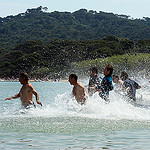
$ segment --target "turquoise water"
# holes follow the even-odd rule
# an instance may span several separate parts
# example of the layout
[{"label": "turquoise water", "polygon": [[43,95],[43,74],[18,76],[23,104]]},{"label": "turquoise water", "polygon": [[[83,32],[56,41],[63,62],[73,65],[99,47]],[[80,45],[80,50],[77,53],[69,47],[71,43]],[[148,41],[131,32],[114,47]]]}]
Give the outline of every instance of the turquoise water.
[{"label": "turquoise water", "polygon": [[[21,104],[19,99],[14,99],[10,101],[4,101],[5,98],[16,94],[22,86],[19,82],[0,82],[0,149],[8,150],[15,149],[21,149],[25,150],[28,149],[35,150],[39,149],[56,150],[67,150],[72,149],[77,150],[84,149],[109,149],[113,150],[120,149],[124,149],[135,150],[139,149],[150,150],[150,95],[150,84],[146,84],[149,82],[143,80],[142,85],[142,89],[138,90],[137,96],[138,100],[138,103],[149,107],[136,107],[124,101],[120,96],[113,92],[110,93],[110,98],[111,102],[107,104],[96,94],[88,100],[86,106],[79,106],[71,96],[72,86],[67,82],[31,82],[40,96],[40,100],[43,104],[43,108],[38,105],[36,109],[24,110],[20,107]],[[82,83],[87,85],[87,80]]]}]

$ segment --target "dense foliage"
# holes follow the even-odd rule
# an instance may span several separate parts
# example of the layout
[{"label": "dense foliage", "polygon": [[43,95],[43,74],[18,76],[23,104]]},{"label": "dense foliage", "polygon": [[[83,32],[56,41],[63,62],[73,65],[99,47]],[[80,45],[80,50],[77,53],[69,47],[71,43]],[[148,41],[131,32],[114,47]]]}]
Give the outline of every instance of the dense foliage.
[{"label": "dense foliage", "polygon": [[15,45],[21,43],[28,41],[35,40],[40,40],[47,43],[51,40],[56,39],[81,41],[90,40],[98,40],[106,36],[113,35],[117,37],[125,38],[129,38],[129,39],[134,41],[144,39],[150,39],[150,18],[146,17],[142,19],[130,19],[130,17],[125,15],[119,15],[111,13],[97,12],[92,10],[88,11],[85,9],[81,9],[72,13],[70,12],[61,12],[55,11],[50,13],[46,12],[47,8],[41,6],[35,9],[27,9],[26,13],[21,13],[15,16],[8,16],[4,18],[0,18],[0,47],[3,48],[9,49]]},{"label": "dense foliage", "polygon": [[76,62],[72,63],[73,68],[76,72],[77,73],[81,75],[86,76],[88,75],[89,68],[96,66],[98,69],[100,74],[103,74],[105,66],[108,64],[112,64],[112,65],[114,69],[113,73],[116,74],[120,75],[122,71],[127,71],[130,75],[144,77],[150,77],[150,54],[146,53],[147,54],[140,53],[137,53],[133,54],[128,54],[120,55],[104,58],[100,58],[92,60],[88,60],[80,62]]},{"label": "dense foliage", "polygon": [[[97,67],[97,61],[99,57],[101,60],[105,60],[108,57],[110,57],[113,64],[115,59],[116,59],[115,63],[119,66],[123,66],[128,68],[127,65],[123,65],[128,61],[128,57],[133,54],[137,53],[136,59],[139,53],[145,53],[145,57],[150,51],[150,40],[140,40],[136,42],[125,38],[118,38],[114,36],[110,36],[97,40],[80,41],[66,40],[60,40],[56,39],[51,41],[47,43],[40,41],[27,41],[23,43],[18,44],[8,51],[9,50],[0,49],[0,76],[7,76],[18,75],[18,72],[25,71],[34,76],[39,76],[37,75],[44,76],[48,75],[54,78],[57,73],[64,75],[63,77],[68,73],[78,71],[80,72],[83,71],[87,72],[87,69],[92,65]],[[82,62],[85,61],[90,65],[82,65],[82,67],[78,67],[74,62]],[[131,54],[123,60],[120,56],[124,54]],[[143,62],[143,56],[139,60],[134,62]],[[150,67],[150,61],[144,62]],[[141,64],[142,69],[148,66]],[[129,68],[134,68],[134,65],[130,65]],[[93,60],[96,63],[89,63]],[[104,66],[107,63],[103,63]]]}]

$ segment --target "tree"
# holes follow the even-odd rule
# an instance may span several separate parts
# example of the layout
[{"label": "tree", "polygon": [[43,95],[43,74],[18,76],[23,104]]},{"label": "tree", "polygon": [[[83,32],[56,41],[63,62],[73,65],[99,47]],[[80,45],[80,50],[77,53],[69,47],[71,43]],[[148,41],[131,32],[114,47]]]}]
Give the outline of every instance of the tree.
[{"label": "tree", "polygon": [[45,13],[48,9],[48,7],[44,7],[41,9],[43,9]]}]

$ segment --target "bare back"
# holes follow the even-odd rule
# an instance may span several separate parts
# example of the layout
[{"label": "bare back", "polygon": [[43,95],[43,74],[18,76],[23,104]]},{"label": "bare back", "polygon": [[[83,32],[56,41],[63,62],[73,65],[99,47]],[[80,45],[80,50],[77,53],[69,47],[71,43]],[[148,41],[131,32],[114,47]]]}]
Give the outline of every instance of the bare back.
[{"label": "bare back", "polygon": [[73,94],[75,97],[78,103],[79,102],[84,103],[86,99],[86,94],[87,92],[85,88],[82,84],[77,82],[77,83],[74,87],[72,93],[73,91]]}]

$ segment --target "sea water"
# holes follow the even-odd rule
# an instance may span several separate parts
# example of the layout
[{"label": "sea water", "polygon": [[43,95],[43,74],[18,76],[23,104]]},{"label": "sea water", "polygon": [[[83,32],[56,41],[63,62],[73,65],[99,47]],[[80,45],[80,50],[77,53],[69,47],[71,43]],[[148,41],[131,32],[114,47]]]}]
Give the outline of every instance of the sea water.
[{"label": "sea water", "polygon": [[[36,90],[39,94],[40,100],[43,104],[43,107],[37,104],[37,108],[33,109],[25,110],[21,108],[20,99],[6,100],[3,100],[18,93],[21,87],[20,82],[0,82],[0,149],[9,150],[15,149],[16,150],[25,150],[29,149],[34,150],[40,149],[55,150],[69,150],[94,149],[98,150],[105,149],[112,149],[110,150],[123,149],[136,150],[138,149],[149,150],[150,148],[150,85],[146,79],[140,79],[139,81],[142,87],[141,89],[137,90],[137,104],[143,104],[136,107],[123,99],[122,95],[114,92],[115,91],[110,92],[110,103],[107,103],[99,97],[97,92],[93,97],[88,99],[86,105],[79,105],[74,98],[72,98],[71,92],[73,87],[67,82],[31,82]],[[88,84],[85,80],[81,81],[84,85]],[[33,101],[36,103],[35,96]]]}]

